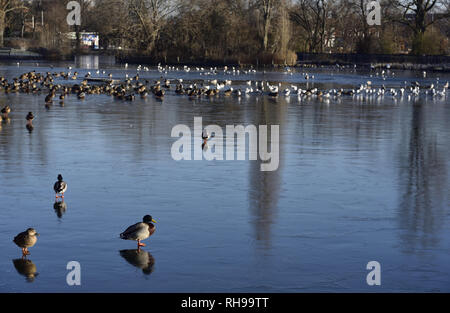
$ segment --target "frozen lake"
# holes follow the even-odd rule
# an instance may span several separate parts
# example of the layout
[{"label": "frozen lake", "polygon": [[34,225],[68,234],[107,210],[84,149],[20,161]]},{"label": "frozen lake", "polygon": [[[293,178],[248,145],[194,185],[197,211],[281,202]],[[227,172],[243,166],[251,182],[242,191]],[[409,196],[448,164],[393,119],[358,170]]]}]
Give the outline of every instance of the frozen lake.
[{"label": "frozen lake", "polygon": [[[84,101],[71,94],[62,108],[57,102],[48,110],[44,105],[44,96],[0,92],[0,106],[11,105],[10,120],[2,122],[0,132],[0,292],[414,292],[450,292],[450,140],[450,95],[443,98],[419,97],[413,99],[385,97],[367,100],[348,97],[327,100],[313,99],[299,101],[297,97],[280,97],[276,100],[260,95],[190,99],[173,93],[174,85],[162,102],[151,96],[131,102],[120,101],[106,95],[88,95]],[[171,130],[177,123],[193,127],[194,117],[203,117],[203,125],[280,125],[280,166],[275,172],[260,172],[260,161],[173,161],[170,148],[177,138],[171,138]],[[261,80],[321,88],[348,88],[371,80],[374,86],[399,87],[416,79],[423,85],[450,80],[450,74],[431,73],[424,79],[421,73],[395,71],[384,79],[366,71],[313,70],[314,80],[306,82],[301,69],[291,75],[278,72],[207,76],[195,71],[160,73],[153,69],[140,73],[142,80],[154,80],[161,76],[191,80],[212,79],[240,81],[243,89],[246,80]],[[128,226],[141,220],[148,213],[158,221],[157,230],[140,253],[135,253],[135,242],[119,240],[119,234]],[[30,64],[0,65],[0,74],[9,80],[33,69],[40,73],[64,71],[66,65]],[[34,227],[41,235],[26,262],[21,261],[21,252],[11,239],[29,227]],[[64,212],[55,212],[53,186],[59,172],[69,184]],[[74,288],[66,284],[67,264],[70,260],[81,263],[82,285]],[[378,287],[367,286],[368,261],[381,263],[382,285]],[[105,70],[120,79],[136,74],[136,67],[124,68],[110,66]],[[25,117],[30,110],[36,115],[32,133],[25,128]],[[27,279],[23,274],[28,271],[39,273],[34,279]],[[75,69],[82,76],[93,69]]]}]

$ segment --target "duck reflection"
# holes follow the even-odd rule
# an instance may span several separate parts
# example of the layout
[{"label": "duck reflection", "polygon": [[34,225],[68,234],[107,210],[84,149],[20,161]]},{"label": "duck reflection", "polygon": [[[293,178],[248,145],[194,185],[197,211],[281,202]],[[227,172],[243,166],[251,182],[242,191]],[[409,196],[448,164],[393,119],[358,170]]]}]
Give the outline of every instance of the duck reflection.
[{"label": "duck reflection", "polygon": [[65,213],[67,209],[67,205],[66,202],[62,201],[56,201],[53,207],[55,212],[58,217],[58,218],[62,218],[62,217]]},{"label": "duck reflection", "polygon": [[442,147],[444,146],[439,140],[438,130],[432,126],[437,122],[428,123],[426,108],[423,103],[417,103],[412,107],[411,122],[407,124],[407,139],[400,145],[399,158],[399,166],[400,178],[402,186],[400,204],[398,214],[399,225],[404,231],[401,236],[405,252],[413,253],[417,250],[434,246],[439,242],[438,230],[443,227],[447,208],[446,202],[447,174],[446,161],[448,156]]},{"label": "duck reflection", "polygon": [[36,266],[31,260],[24,258],[20,259],[17,259],[13,260],[13,263],[15,268],[20,275],[25,276],[27,281],[29,282],[33,282],[38,275]]},{"label": "duck reflection", "polygon": [[30,134],[31,133],[32,133],[34,129],[34,128],[33,124],[28,123],[26,124],[26,128]]},{"label": "duck reflection", "polygon": [[123,250],[119,251],[120,255],[130,264],[142,270],[145,275],[149,275],[153,272],[154,268],[155,260],[152,255],[148,252],[141,249],[140,250],[136,249],[129,250]]}]

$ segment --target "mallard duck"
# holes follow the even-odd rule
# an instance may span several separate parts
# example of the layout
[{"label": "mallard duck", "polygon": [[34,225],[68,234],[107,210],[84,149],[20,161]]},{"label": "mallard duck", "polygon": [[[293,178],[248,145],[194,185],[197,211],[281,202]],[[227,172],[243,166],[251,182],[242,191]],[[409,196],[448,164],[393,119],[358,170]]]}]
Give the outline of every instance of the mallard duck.
[{"label": "mallard duck", "polygon": [[19,234],[15,237],[13,241],[18,247],[22,248],[22,252],[24,256],[28,255],[31,253],[27,250],[32,247],[36,244],[37,240],[37,236],[39,236],[39,235],[34,228],[30,228],[26,230],[26,231]]},{"label": "mallard duck", "polygon": [[64,194],[67,190],[68,187],[66,182],[63,181],[63,178],[61,174],[58,175],[58,180],[54,185],[54,190],[56,194],[56,196],[55,194],[56,199],[60,197],[57,195],[61,194],[61,198],[64,199]]},{"label": "mallard duck", "polygon": [[30,123],[35,119],[33,118],[35,118],[33,113],[31,112],[29,112],[26,117],[27,122]]},{"label": "mallard duck", "polygon": [[147,246],[139,241],[149,238],[155,232],[156,228],[152,223],[157,223],[149,214],[143,217],[143,221],[135,224],[127,228],[124,232],[120,234],[120,238],[126,240],[133,240],[137,241],[138,248]]}]

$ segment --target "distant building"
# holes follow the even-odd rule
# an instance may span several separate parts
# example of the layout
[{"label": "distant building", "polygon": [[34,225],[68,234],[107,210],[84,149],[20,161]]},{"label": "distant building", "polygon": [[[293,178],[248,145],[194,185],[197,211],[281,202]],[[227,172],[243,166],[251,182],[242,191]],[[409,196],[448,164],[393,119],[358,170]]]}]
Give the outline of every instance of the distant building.
[{"label": "distant building", "polygon": [[[98,50],[99,48],[99,36],[97,33],[91,32],[80,32],[80,44],[82,48],[89,48],[94,50]],[[69,39],[73,41],[74,43],[77,39],[76,34],[76,32],[71,32],[67,34]]]}]

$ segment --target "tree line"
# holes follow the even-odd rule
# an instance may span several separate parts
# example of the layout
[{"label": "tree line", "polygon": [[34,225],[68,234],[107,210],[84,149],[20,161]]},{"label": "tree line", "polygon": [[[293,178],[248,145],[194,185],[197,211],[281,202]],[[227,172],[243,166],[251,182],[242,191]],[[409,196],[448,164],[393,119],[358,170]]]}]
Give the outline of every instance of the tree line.
[{"label": "tree line", "polygon": [[69,26],[66,21],[68,0],[0,0],[0,46],[18,47],[28,49],[43,49],[64,55],[82,49],[77,39],[75,47],[66,33],[87,31],[99,33],[101,51],[109,51],[127,55],[145,56],[168,62],[209,61],[246,63],[262,63],[295,64],[297,52],[320,53],[377,53],[390,54],[405,53],[418,55],[429,54],[449,54],[450,20],[450,0],[380,0],[381,25],[371,25],[367,21],[370,11],[367,7],[369,0],[78,0],[81,6],[81,26]]}]

